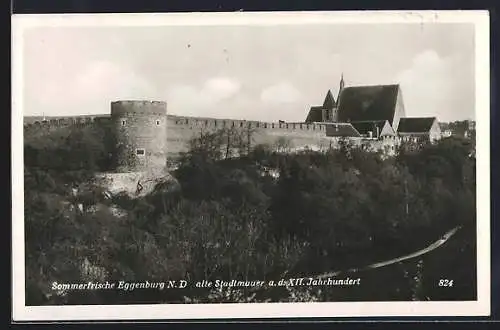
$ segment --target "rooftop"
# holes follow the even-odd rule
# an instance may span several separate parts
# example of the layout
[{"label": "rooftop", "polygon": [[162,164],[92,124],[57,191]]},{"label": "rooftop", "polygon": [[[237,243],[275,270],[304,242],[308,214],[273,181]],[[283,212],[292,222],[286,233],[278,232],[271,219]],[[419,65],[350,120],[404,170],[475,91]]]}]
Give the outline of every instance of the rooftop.
[{"label": "rooftop", "polygon": [[431,128],[433,124],[437,117],[404,117],[406,118],[401,118],[399,124],[398,129],[398,133],[421,133],[428,132]]},{"label": "rooftop", "polygon": [[326,135],[329,137],[361,137],[360,133],[349,123],[325,123],[326,129]]},{"label": "rooftop", "polygon": [[375,121],[362,121],[350,122],[353,126],[360,134],[364,135],[368,135],[371,130],[374,134],[375,133],[378,127],[380,133],[381,132],[387,122],[386,120],[377,120]]},{"label": "rooftop", "polygon": [[395,84],[391,85],[356,86],[344,87],[338,99],[339,106],[338,119],[341,122],[370,121],[387,120],[392,124],[395,115],[396,103],[399,92],[399,85]]}]

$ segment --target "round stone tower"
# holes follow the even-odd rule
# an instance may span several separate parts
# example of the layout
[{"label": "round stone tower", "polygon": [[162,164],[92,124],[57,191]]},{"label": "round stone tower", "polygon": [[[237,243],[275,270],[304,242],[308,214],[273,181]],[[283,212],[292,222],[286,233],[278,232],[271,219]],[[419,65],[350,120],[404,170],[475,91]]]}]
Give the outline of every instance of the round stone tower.
[{"label": "round stone tower", "polygon": [[165,169],[167,159],[166,155],[167,133],[167,107],[166,102],[158,101],[136,101],[129,100],[125,101],[117,101],[111,103],[111,117],[114,128],[117,145],[115,150],[116,168],[116,172],[140,172],[154,170],[161,170]]}]

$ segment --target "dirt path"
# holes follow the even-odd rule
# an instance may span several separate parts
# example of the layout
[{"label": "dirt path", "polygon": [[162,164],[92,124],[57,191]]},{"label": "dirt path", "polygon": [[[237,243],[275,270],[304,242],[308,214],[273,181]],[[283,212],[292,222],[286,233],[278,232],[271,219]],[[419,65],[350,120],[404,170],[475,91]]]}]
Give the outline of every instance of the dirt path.
[{"label": "dirt path", "polygon": [[385,261],[374,263],[364,267],[358,268],[353,268],[346,271],[336,271],[323,274],[312,277],[316,278],[325,278],[329,277],[336,276],[342,273],[355,272],[366,270],[379,268],[394,264],[403,261],[415,258],[430,252],[434,250],[442,245],[450,239],[462,226],[458,226],[445,233],[442,237],[425,248],[417,251],[410,254],[395,258]]}]

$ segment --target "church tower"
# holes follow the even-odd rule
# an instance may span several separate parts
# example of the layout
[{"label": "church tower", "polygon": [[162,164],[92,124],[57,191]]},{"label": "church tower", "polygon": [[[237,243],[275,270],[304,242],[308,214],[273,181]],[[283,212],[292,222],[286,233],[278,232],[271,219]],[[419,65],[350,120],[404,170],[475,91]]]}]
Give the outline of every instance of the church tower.
[{"label": "church tower", "polygon": [[345,84],[343,76],[343,72],[341,75],[341,79],[339,85],[339,90],[337,98],[337,103],[338,103],[340,96],[341,93],[344,88]]}]

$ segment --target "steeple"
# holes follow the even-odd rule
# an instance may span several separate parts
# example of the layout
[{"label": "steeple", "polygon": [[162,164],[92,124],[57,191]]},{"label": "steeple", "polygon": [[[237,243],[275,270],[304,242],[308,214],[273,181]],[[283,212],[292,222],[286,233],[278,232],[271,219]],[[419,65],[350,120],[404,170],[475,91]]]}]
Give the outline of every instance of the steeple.
[{"label": "steeple", "polygon": [[339,97],[341,92],[344,88],[345,84],[343,76],[343,72],[341,75],[341,79],[339,85]]},{"label": "steeple", "polygon": [[337,97],[337,107],[339,106],[340,98],[340,96],[344,88],[345,84],[343,76],[343,71],[341,74],[341,78],[339,84],[339,89]]}]

